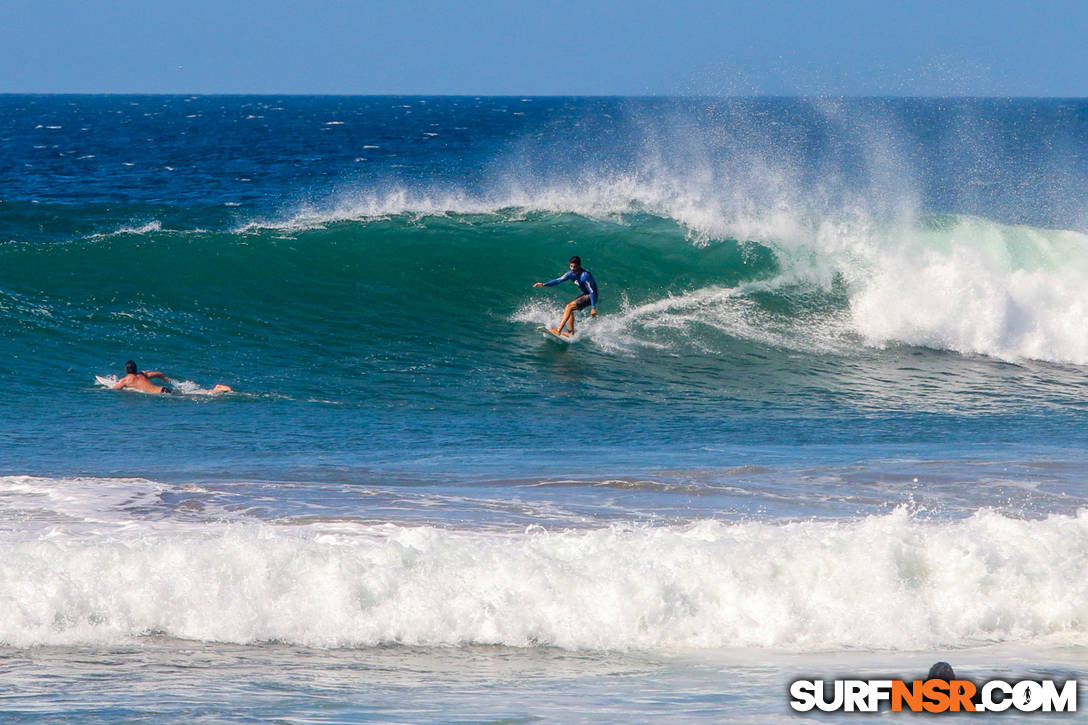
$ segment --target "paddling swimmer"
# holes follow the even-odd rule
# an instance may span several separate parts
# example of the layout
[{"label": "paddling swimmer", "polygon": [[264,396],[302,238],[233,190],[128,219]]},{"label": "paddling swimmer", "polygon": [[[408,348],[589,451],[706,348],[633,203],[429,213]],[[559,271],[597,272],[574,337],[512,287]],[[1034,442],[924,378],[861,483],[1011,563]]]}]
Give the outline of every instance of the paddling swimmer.
[{"label": "paddling swimmer", "polygon": [[[589,306],[591,316],[597,316],[598,287],[591,273],[581,267],[580,257],[572,256],[569,261],[569,271],[560,277],[547,282],[534,282],[534,288],[556,285],[568,280],[573,281],[579,288],[582,294],[566,305],[563,316],[558,326],[550,331],[558,335],[572,336],[574,332],[574,312]],[[564,332],[563,327],[569,324],[569,332]]]},{"label": "paddling swimmer", "polygon": [[[135,362],[131,360],[125,363],[125,369],[126,375],[113,386],[114,390],[131,389],[147,393],[170,394],[178,394],[177,389],[168,384],[169,380],[162,372],[154,371],[139,371]],[[231,392],[232,388],[222,384],[217,384],[210,390],[212,394]],[[164,384],[160,385],[151,382],[152,377],[160,379]]]}]

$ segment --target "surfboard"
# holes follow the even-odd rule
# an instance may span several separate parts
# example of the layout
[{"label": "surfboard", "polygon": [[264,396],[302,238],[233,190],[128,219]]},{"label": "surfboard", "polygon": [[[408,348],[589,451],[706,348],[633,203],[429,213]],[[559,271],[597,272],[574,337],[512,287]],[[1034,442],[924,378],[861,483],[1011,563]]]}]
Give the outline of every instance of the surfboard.
[{"label": "surfboard", "polygon": [[112,388],[113,385],[117,383],[117,377],[112,379],[107,377],[99,376],[95,376],[96,383],[101,386],[106,387]]},{"label": "surfboard", "polygon": [[544,337],[551,340],[568,344],[572,343],[574,340],[574,336],[562,335],[558,335],[549,328],[541,326],[543,327],[537,328],[542,332]]}]

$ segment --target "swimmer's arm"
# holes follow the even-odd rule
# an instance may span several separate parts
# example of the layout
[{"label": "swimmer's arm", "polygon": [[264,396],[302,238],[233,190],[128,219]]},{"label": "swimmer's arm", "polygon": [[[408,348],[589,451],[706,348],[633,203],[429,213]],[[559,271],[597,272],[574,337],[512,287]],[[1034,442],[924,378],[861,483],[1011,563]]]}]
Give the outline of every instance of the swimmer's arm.
[{"label": "swimmer's arm", "polygon": [[167,381],[167,378],[164,373],[156,371],[144,371],[145,376],[149,378],[153,378],[157,377]]},{"label": "swimmer's arm", "polygon": [[126,387],[127,379],[123,378],[119,381],[114,385],[113,385],[111,389],[118,390],[122,389]]}]

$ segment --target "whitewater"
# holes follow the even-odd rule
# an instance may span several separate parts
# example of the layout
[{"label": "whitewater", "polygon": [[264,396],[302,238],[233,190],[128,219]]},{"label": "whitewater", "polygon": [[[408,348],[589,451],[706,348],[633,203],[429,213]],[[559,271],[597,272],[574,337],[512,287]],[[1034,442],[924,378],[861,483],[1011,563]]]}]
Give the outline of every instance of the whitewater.
[{"label": "whitewater", "polygon": [[[939,659],[974,680],[1075,677],[1084,667],[1088,594],[1079,574],[1088,556],[1088,343],[1082,329],[1088,308],[1088,113],[1077,99],[766,99],[23,96],[0,96],[0,663],[11,684],[3,715],[61,721],[634,721],[778,722],[789,716],[787,684],[798,677],[920,677]],[[578,340],[562,347],[543,339],[536,328],[554,324],[575,287],[532,288],[561,274],[576,253],[601,285],[600,316],[579,318]],[[182,396],[111,391],[128,360],[167,374]],[[217,382],[237,392],[203,396]]]},{"label": "whitewater", "polygon": [[[1088,558],[1088,513],[1027,521],[984,510],[954,522],[929,521],[901,509],[856,521],[730,522],[703,519],[679,526],[616,524],[606,527],[528,525],[524,531],[487,531],[326,518],[279,517],[266,521],[224,512],[142,517],[136,513],[173,494],[196,500],[205,492],[190,485],[183,494],[146,480],[3,478],[7,551],[0,579],[11,596],[0,635],[9,645],[127,644],[151,632],[187,640],[245,644],[274,641],[318,647],[495,645],[597,650],[769,647],[803,652],[846,648],[909,650],[1035,640],[1083,646],[1086,586],[1052,570],[1050,559],[1059,554],[1075,569]],[[49,537],[40,536],[41,521],[51,521]]]}]

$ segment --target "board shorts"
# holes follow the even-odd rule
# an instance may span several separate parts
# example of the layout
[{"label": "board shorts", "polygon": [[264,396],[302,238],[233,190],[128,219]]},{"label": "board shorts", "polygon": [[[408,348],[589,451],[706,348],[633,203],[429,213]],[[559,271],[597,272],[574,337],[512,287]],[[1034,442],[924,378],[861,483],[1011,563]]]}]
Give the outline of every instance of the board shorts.
[{"label": "board shorts", "polygon": [[575,310],[581,310],[590,305],[591,301],[591,296],[587,294],[579,297],[572,301],[575,305]]},{"label": "board shorts", "polygon": [[160,394],[169,395],[174,395],[179,393],[172,387],[167,385],[163,385]]}]

